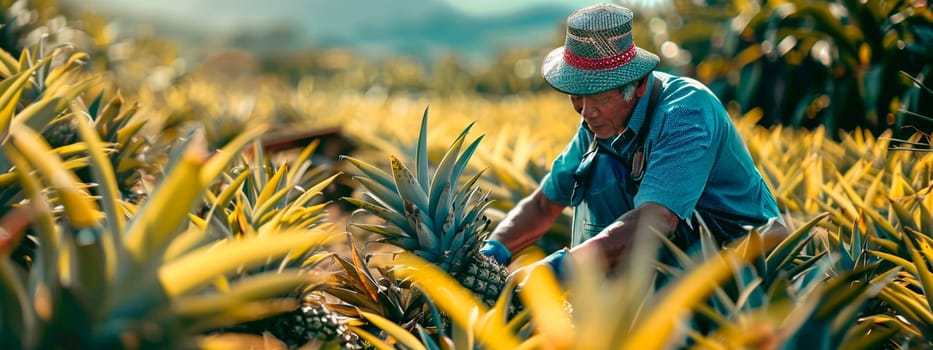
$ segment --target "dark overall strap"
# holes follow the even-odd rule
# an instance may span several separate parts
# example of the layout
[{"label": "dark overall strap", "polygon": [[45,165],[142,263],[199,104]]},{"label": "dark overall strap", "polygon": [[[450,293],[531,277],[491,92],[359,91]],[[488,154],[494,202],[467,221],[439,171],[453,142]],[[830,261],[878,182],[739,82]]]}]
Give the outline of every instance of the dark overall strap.
[{"label": "dark overall strap", "polygon": [[[651,121],[657,101],[659,95],[661,90],[661,81],[655,77],[652,86],[652,90],[649,99],[648,105],[646,110],[645,119],[636,136],[635,143],[636,148],[633,154],[632,165],[632,179],[635,183],[636,187],[643,177],[646,166],[647,153],[645,149],[645,141],[651,125]],[[640,173],[635,174],[636,171]]]},{"label": "dark overall strap", "polygon": [[[607,149],[603,149],[603,153],[610,155],[623,164],[630,164],[630,179],[637,190],[638,185],[643,177],[646,164],[645,140],[649,131],[653,114],[662,86],[662,82],[657,77],[653,77],[652,89],[650,93],[647,108],[645,112],[645,119],[637,133],[634,140],[634,145],[635,149],[630,160],[623,159],[614,152]],[[590,147],[596,147],[605,148],[598,143],[594,137]]]},{"label": "dark overall strap", "polygon": [[636,137],[636,145],[643,146],[650,124],[653,115],[655,105],[660,94],[662,82],[657,78],[655,76],[653,83],[652,90],[649,97],[648,107],[647,105],[645,120]]}]

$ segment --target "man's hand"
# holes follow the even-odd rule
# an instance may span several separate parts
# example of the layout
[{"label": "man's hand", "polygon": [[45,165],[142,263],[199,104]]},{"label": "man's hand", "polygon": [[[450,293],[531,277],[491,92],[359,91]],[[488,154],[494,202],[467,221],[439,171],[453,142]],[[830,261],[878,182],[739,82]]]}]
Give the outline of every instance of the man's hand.
[{"label": "man's hand", "polygon": [[511,273],[508,278],[510,280],[517,279],[519,288],[524,285],[526,280],[530,276],[530,272],[536,268],[542,267],[546,267],[554,274],[558,281],[564,282],[565,276],[565,265],[564,263],[569,253],[569,249],[565,249],[567,248],[556,251],[543,259],[517,269]]},{"label": "man's hand", "polygon": [[494,240],[486,240],[483,245],[479,250],[481,254],[491,257],[495,260],[501,265],[508,265],[511,260],[511,253],[506,246],[502,243],[498,241]]}]

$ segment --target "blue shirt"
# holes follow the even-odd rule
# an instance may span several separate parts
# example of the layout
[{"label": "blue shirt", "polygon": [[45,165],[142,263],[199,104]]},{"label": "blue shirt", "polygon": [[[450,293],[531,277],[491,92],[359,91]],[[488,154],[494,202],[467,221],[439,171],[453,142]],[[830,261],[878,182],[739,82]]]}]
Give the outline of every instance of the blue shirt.
[{"label": "blue shirt", "polygon": [[[761,222],[780,216],[775,199],[756,168],[745,144],[718,98],[704,84],[689,78],[675,76],[661,72],[653,72],[662,85],[649,125],[644,125],[647,106],[654,79],[650,79],[644,96],[638,101],[625,130],[614,138],[597,140],[604,150],[615,153],[618,159],[631,159],[636,133],[643,128],[648,128],[645,143],[647,158],[645,172],[637,191],[626,190],[630,164],[608,161],[608,157],[598,158],[591,170],[591,179],[584,198],[588,211],[575,213],[575,222],[582,219],[587,227],[585,233],[574,232],[574,242],[578,243],[593,235],[628,211],[648,202],[654,202],[667,208],[685,221],[698,209],[734,214]],[[570,205],[575,182],[572,173],[579,165],[594,135],[582,124],[573,139],[562,153],[553,161],[550,173],[542,179],[542,189],[545,196],[556,203]]]}]

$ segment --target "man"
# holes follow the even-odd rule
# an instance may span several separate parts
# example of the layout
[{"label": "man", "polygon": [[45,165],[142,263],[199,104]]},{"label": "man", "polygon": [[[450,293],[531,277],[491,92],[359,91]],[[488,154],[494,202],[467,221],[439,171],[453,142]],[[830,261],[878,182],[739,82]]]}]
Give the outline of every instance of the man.
[{"label": "man", "polygon": [[[513,254],[535,243],[567,206],[574,206],[573,248],[555,252],[544,260],[560,275],[563,260],[569,255],[596,253],[605,258],[609,269],[626,258],[636,238],[658,232],[667,236],[683,250],[698,242],[698,225],[705,224],[722,245],[743,236],[752,228],[781,221],[776,201],[756,168],[745,145],[720,101],[701,82],[654,71],[659,62],[658,56],[635,46],[632,36],[633,11],[617,5],[600,4],[578,10],[568,17],[565,45],[549,52],[541,67],[543,78],[555,89],[569,95],[572,106],[582,117],[581,126],[565,150],[553,161],[552,168],[537,190],[518,203],[491,234],[481,251],[507,264]],[[783,239],[782,233],[775,233],[777,239]]]}]

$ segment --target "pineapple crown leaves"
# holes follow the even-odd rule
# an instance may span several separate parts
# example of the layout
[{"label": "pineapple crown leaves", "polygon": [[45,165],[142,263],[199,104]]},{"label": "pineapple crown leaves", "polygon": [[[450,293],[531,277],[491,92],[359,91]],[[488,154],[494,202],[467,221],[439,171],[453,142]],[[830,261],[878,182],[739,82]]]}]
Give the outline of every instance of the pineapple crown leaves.
[{"label": "pineapple crown leaves", "polygon": [[[211,154],[207,153],[203,136],[197,128],[189,134],[172,154],[168,167],[169,171],[157,186],[154,192],[140,210],[144,213],[155,211],[165,211],[162,215],[150,214],[137,214],[127,227],[124,236],[127,249],[138,261],[146,261],[164,252],[171,240],[189,216],[188,210],[192,208],[208,184],[216,179],[245,145],[262,133],[263,129],[259,128],[240,135],[220,150]],[[164,208],[180,207],[186,210],[164,210]]]},{"label": "pineapple crown leaves", "polygon": [[[57,195],[69,222],[76,228],[96,226],[104,216],[99,212],[97,204],[81,186],[76,176],[66,168],[61,159],[52,153],[47,143],[34,131],[27,127],[18,127],[11,130],[10,142],[3,146],[8,158],[21,160],[13,163],[21,163],[27,159],[31,162],[50,185]],[[20,169],[26,169],[20,164]]]},{"label": "pineapple crown leaves", "polygon": [[369,266],[358,247],[348,232],[347,239],[349,246],[349,258],[333,255],[333,258],[341,269],[338,273],[332,275],[330,281],[323,291],[340,299],[345,305],[333,309],[351,317],[360,318],[360,312],[367,312],[377,314],[387,318],[400,325],[407,325],[414,324],[421,315],[423,302],[420,295],[412,291],[401,281],[395,278],[393,271],[383,267],[374,267],[379,273],[378,277]]},{"label": "pineapple crown leaves", "polygon": [[414,172],[397,157],[390,154],[391,174],[359,159],[347,156],[342,157],[359,170],[363,174],[353,177],[369,191],[363,194],[364,199],[348,198],[344,199],[370,213],[382,218],[401,230],[397,230],[366,224],[352,224],[362,229],[382,235],[384,241],[416,252],[434,262],[443,256],[445,260],[456,261],[472,253],[476,246],[477,238],[487,227],[489,220],[482,214],[489,204],[489,193],[482,193],[474,186],[483,172],[479,172],[459,188],[455,188],[469,161],[482,140],[483,135],[464,147],[467,134],[474,124],[470,124],[463,130],[449,147],[431,175],[427,147],[427,131],[428,109],[423,116],[416,148]]},{"label": "pineapple crown leaves", "polygon": [[802,249],[813,238],[812,229],[821,221],[830,215],[829,213],[822,213],[812,219],[792,233],[775,247],[767,256],[764,274],[766,283],[776,280],[780,272],[790,268],[790,264],[799,257]]},{"label": "pineapple crown leaves", "polygon": [[25,89],[33,74],[43,66],[49,63],[52,57],[48,57],[33,65],[3,80],[0,84],[0,114],[0,132],[4,136],[9,133],[9,129],[11,125],[15,111],[16,111],[20,97]]}]

